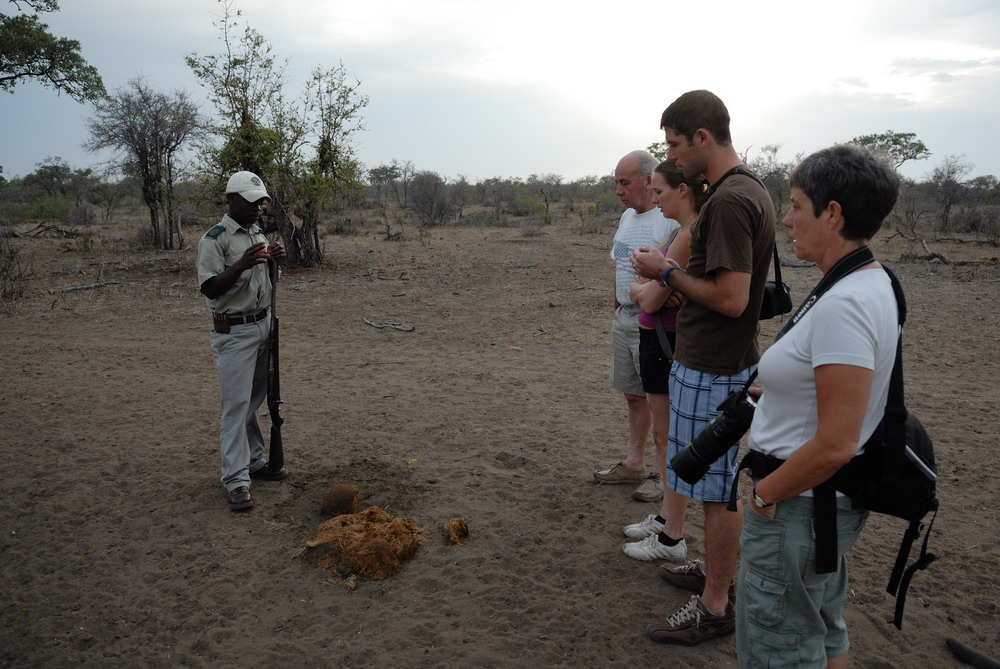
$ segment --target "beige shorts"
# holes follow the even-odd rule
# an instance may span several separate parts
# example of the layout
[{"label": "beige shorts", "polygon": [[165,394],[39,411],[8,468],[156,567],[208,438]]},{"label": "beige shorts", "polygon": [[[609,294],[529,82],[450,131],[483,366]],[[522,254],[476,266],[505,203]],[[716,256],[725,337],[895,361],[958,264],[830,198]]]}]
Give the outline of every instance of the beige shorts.
[{"label": "beige shorts", "polygon": [[645,396],[640,375],[640,333],[638,321],[639,307],[622,305],[615,310],[612,326],[612,356],[609,383],[612,388],[623,393],[641,396]]}]

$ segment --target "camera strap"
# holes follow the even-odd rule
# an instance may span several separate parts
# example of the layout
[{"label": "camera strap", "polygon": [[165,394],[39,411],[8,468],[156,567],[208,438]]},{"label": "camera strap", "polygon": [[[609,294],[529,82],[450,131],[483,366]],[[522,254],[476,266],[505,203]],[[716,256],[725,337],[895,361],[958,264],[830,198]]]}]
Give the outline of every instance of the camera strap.
[{"label": "camera strap", "polygon": [[841,279],[860,268],[875,261],[874,257],[869,247],[865,245],[843,257],[827,272],[810,293],[779,333],[775,336],[775,341],[781,339],[815,304],[822,295]]},{"label": "camera strap", "polygon": [[[868,246],[865,245],[848,254],[838,261],[821,279],[793,315],[775,337],[775,343],[796,325],[815,304],[822,295],[841,279],[875,260],[874,256]],[[754,451],[748,451],[738,466],[737,473],[747,468],[751,468],[755,459],[763,455]],[[738,488],[738,475],[733,483],[728,507],[729,511],[736,511],[736,503]],[[759,373],[756,367],[741,390],[746,393]]]}]

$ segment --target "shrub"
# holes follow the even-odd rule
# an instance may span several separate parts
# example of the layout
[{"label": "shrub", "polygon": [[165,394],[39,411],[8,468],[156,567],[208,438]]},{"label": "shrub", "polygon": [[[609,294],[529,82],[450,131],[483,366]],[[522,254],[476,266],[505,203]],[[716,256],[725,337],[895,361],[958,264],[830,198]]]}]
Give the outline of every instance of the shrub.
[{"label": "shrub", "polygon": [[20,256],[20,250],[6,237],[0,237],[0,311],[7,314],[12,313],[17,301],[24,296],[27,289],[27,282],[33,277],[33,271],[31,267],[23,262]]},{"label": "shrub", "polygon": [[59,221],[69,221],[70,205],[66,199],[59,197],[45,197],[33,201],[24,206],[23,219],[30,220]]}]

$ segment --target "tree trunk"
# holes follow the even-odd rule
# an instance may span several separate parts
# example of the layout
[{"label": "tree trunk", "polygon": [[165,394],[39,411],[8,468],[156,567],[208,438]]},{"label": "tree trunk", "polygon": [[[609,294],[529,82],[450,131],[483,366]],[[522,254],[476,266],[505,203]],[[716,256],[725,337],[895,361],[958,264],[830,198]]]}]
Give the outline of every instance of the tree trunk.
[{"label": "tree trunk", "polygon": [[151,230],[151,235],[153,244],[160,245],[159,209],[155,202],[147,205],[149,210]]}]

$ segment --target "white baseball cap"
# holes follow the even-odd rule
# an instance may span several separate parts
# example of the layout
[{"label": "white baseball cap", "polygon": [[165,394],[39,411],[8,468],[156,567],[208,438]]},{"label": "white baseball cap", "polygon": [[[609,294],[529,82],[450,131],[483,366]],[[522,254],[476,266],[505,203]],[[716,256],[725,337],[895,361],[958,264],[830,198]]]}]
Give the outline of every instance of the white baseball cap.
[{"label": "white baseball cap", "polygon": [[233,174],[229,179],[226,190],[226,194],[235,193],[240,194],[244,199],[251,203],[256,202],[262,198],[270,198],[261,179],[254,173],[247,171],[241,171]]}]

